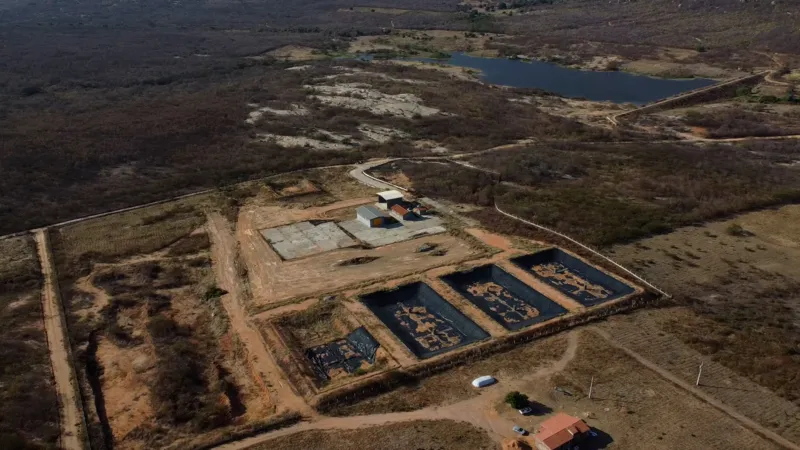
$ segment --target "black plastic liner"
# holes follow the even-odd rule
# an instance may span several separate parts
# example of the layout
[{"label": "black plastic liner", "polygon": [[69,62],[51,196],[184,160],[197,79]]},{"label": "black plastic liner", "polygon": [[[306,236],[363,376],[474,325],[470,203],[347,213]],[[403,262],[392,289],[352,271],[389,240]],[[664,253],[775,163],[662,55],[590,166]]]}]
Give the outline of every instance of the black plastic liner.
[{"label": "black plastic liner", "polygon": [[591,306],[606,302],[629,294],[634,292],[634,288],[557,248],[553,248],[535,253],[510,259],[514,264],[550,285],[585,306]]},{"label": "black plastic liner", "polygon": [[489,337],[487,333],[444,299],[425,283],[415,282],[390,291],[381,291],[363,296],[362,301],[418,358],[425,359]]},{"label": "black plastic liner", "polygon": [[509,330],[516,330],[557,317],[566,313],[566,309],[511,275],[498,266],[490,264],[474,268],[468,271],[458,272],[440,277],[442,280],[497,322]]},{"label": "black plastic liner", "polygon": [[329,381],[331,371],[341,369],[351,374],[360,369],[365,361],[371,364],[375,364],[375,357],[379,344],[364,327],[360,327],[344,338],[322,345],[306,349],[306,357],[311,361],[313,369],[318,378]]}]

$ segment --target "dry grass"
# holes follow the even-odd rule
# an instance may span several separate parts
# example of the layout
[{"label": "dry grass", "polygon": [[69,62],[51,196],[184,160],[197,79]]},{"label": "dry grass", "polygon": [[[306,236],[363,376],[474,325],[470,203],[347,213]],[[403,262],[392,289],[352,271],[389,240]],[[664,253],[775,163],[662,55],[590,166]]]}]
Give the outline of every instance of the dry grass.
[{"label": "dry grass", "polygon": [[446,420],[438,421],[416,421],[352,430],[322,431],[310,431],[279,438],[251,447],[252,450],[268,450],[272,449],[295,450],[304,450],[312,448],[319,450],[342,450],[380,448],[386,450],[430,449],[445,450],[469,449],[474,450],[496,450],[497,446],[485,432],[465,423]]},{"label": "dry grass", "polygon": [[60,277],[84,275],[90,270],[91,264],[97,262],[109,262],[130,256],[146,254],[162,249],[184,237],[201,226],[205,220],[202,208],[213,203],[215,197],[211,195],[202,195],[187,199],[90,220],[59,229],[53,241],[54,251],[59,267]]},{"label": "dry grass", "polygon": [[[796,352],[800,345],[795,318],[800,294],[800,272],[797,265],[800,207],[792,205],[778,209],[746,214],[731,220],[713,223],[700,227],[683,228],[669,234],[640,241],[634,244],[613,248],[616,257],[650,279],[657,280],[662,287],[675,296],[677,302],[691,311],[686,319],[670,321],[669,329],[695,349],[792,401],[800,399],[797,376],[800,371],[800,358]],[[732,236],[728,231],[739,227],[744,231]]]},{"label": "dry grass", "polygon": [[30,236],[0,240],[0,322],[2,326],[0,333],[0,360],[2,364],[0,371],[0,448],[38,448],[42,446],[55,446],[59,437],[59,413],[56,393],[54,388],[46,338],[44,331],[40,290],[42,280],[34,242]]}]

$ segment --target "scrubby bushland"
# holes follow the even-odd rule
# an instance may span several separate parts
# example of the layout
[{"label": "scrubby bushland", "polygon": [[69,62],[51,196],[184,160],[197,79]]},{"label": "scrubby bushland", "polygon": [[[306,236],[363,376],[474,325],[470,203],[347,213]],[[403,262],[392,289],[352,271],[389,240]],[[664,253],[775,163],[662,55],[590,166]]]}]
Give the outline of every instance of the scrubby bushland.
[{"label": "scrubby bushland", "polygon": [[800,152],[792,143],[753,144],[748,146],[698,146],[679,144],[621,145],[610,144],[586,145],[574,143],[507,152],[495,152],[478,156],[469,161],[473,164],[499,172],[496,176],[452,164],[445,168],[433,163],[406,163],[401,166],[418,191],[426,195],[487,206],[497,202],[503,209],[596,245],[607,245],[667,231],[675,227],[721,218],[742,211],[800,200],[800,177],[797,169],[784,163],[796,160]]},{"label": "scrubby bushland", "polygon": [[708,136],[714,138],[730,138],[752,136],[771,136],[800,134],[800,124],[790,118],[774,114],[750,112],[737,108],[726,108],[721,110],[717,109],[706,111],[690,110],[682,120],[688,125],[705,128]]},{"label": "scrubby bushland", "polygon": [[0,334],[0,449],[25,449],[56,448],[59,436],[59,413],[56,393],[54,388],[46,338],[42,324],[43,314],[40,294],[41,277],[35,248],[30,236],[0,241]]}]

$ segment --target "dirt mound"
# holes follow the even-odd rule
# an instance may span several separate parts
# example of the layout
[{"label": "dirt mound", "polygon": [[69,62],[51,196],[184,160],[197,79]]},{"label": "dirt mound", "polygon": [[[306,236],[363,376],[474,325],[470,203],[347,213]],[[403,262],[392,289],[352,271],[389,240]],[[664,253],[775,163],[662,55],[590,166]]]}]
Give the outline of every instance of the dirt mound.
[{"label": "dirt mound", "polygon": [[515,439],[508,439],[504,440],[502,448],[504,450],[531,450],[532,447],[528,444],[526,442]]}]

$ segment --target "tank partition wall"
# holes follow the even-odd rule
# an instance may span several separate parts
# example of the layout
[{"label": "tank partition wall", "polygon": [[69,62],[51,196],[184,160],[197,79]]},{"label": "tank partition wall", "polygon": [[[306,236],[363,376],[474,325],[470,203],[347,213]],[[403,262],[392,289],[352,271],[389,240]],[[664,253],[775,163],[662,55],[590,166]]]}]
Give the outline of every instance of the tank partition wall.
[{"label": "tank partition wall", "polygon": [[537,253],[511,258],[512,263],[585,306],[592,306],[622,297],[634,292],[634,288],[575,257],[557,248],[552,248]]},{"label": "tank partition wall", "polygon": [[477,267],[467,271],[457,272],[440,277],[443,281],[505,328],[513,331],[563,315],[567,310],[531,287],[525,284],[496,265],[490,264]]},{"label": "tank partition wall", "polygon": [[307,359],[311,362],[314,372],[319,379],[324,381],[329,380],[335,371],[344,371],[351,374],[364,367],[365,363],[369,365],[375,364],[375,359],[379,344],[364,327],[359,327],[344,338],[306,349],[305,354]]},{"label": "tank partition wall", "polygon": [[420,359],[429,358],[489,337],[487,333],[444,299],[429,286],[422,282],[414,282],[392,290],[380,291],[362,296],[361,300],[404,344],[413,353]]}]

